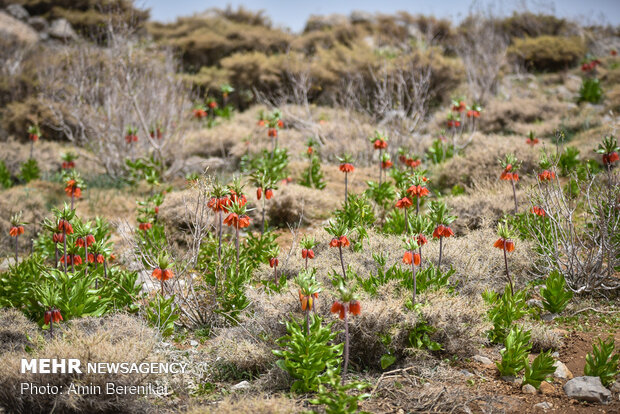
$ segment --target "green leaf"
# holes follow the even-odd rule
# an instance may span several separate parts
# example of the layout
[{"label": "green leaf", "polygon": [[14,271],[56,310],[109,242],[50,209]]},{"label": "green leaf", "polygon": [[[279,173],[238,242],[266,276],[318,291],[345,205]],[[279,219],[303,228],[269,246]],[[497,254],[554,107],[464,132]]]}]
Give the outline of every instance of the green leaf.
[{"label": "green leaf", "polygon": [[396,361],[396,357],[393,355],[387,354],[383,354],[380,360],[381,367],[383,371],[384,370],[390,366]]}]

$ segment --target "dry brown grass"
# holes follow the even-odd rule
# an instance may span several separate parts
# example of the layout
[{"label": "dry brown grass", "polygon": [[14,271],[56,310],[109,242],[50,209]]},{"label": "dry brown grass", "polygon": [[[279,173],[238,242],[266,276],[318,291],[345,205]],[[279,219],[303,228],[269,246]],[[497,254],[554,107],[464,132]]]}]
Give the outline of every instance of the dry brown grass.
[{"label": "dry brown grass", "polygon": [[6,353],[18,353],[26,351],[26,348],[33,348],[41,345],[42,338],[38,326],[26,318],[23,313],[15,309],[0,309],[0,355]]},{"label": "dry brown grass", "polygon": [[231,396],[219,402],[208,405],[190,408],[187,412],[189,414],[233,414],[244,413],[267,414],[288,414],[301,412],[302,408],[296,401],[282,396],[269,396],[262,395],[258,396],[251,396],[245,397]]},{"label": "dry brown grass", "polygon": [[11,412],[24,413],[47,412],[54,410],[71,413],[90,412],[149,412],[149,405],[137,395],[126,394],[122,396],[103,393],[95,395],[81,395],[65,393],[54,395],[21,394],[20,383],[29,382],[40,384],[63,385],[67,390],[70,383],[99,385],[104,390],[106,382],[114,382],[117,386],[128,385],[142,385],[155,379],[148,374],[92,374],[85,371],[81,375],[71,374],[50,376],[45,374],[20,373],[20,358],[78,358],[84,367],[88,362],[156,362],[160,358],[152,352],[156,342],[156,334],[132,316],[117,314],[99,318],[86,318],[75,320],[68,324],[42,347],[28,354],[21,351],[7,352],[0,356],[0,405]]},{"label": "dry brown grass", "polygon": [[524,328],[530,330],[531,336],[532,352],[540,352],[550,350],[559,350],[563,343],[561,336],[558,332],[543,323],[532,321],[524,321],[522,324]]},{"label": "dry brown grass", "polygon": [[488,133],[495,132],[516,130],[514,125],[520,123],[534,124],[543,120],[548,122],[561,116],[567,111],[567,105],[554,99],[546,98],[541,94],[536,93],[535,96],[525,98],[517,96],[512,96],[508,99],[497,98],[489,103],[486,108],[481,120],[480,125],[481,130]]},{"label": "dry brown grass", "polygon": [[13,252],[14,246],[14,239],[8,236],[11,225],[10,220],[12,215],[17,213],[22,212],[22,220],[29,224],[25,226],[25,234],[19,238],[19,250],[23,253],[25,248],[30,252],[31,240],[34,236],[36,231],[40,230],[39,224],[48,214],[47,205],[46,191],[51,185],[50,183],[41,181],[33,181],[27,186],[23,186],[13,187],[3,191],[0,200],[0,251],[8,253]]}]

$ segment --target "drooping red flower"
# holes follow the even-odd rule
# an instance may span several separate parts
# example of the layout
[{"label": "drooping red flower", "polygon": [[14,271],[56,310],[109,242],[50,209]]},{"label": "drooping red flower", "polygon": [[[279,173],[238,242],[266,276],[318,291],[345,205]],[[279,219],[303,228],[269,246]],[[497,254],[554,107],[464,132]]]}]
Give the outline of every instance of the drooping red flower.
[{"label": "drooping red flower", "polygon": [[349,173],[350,172],[354,171],[354,166],[350,163],[342,163],[344,164],[340,164],[339,168],[341,172]]},{"label": "drooping red flower", "polygon": [[538,174],[538,177],[539,181],[550,181],[556,178],[556,176],[554,172],[553,171],[545,170]]},{"label": "drooping red flower", "polygon": [[51,318],[53,323],[58,323],[58,322],[63,320],[60,310],[56,309],[53,309],[52,312]]},{"label": "drooping red flower", "polygon": [[250,222],[249,216],[245,215],[239,216],[238,214],[234,213],[230,213],[224,220],[223,222],[230,227],[235,227],[244,228],[249,226]]},{"label": "drooping red flower", "polygon": [[213,197],[207,202],[207,207],[212,209],[212,211],[216,212],[221,211],[225,212],[227,211],[227,207],[231,205],[232,204],[231,200],[227,197],[223,197],[219,198],[215,197]]},{"label": "drooping red flower", "polygon": [[278,132],[276,128],[269,128],[268,131],[268,136],[274,138],[276,138],[278,136]]},{"label": "drooping red flower", "polygon": [[262,196],[262,187],[258,187],[257,190],[257,200],[261,200]]},{"label": "drooping red flower", "polygon": [[500,249],[504,249],[508,252],[510,252],[514,251],[515,245],[513,240],[509,239],[506,239],[500,238],[492,245],[496,248]]},{"label": "drooping red flower", "polygon": [[156,279],[161,281],[165,281],[174,277],[174,274],[171,269],[167,269],[155,268],[152,273],[152,277]]},{"label": "drooping red flower", "polygon": [[539,139],[537,138],[529,138],[529,136],[526,140],[526,144],[533,146],[539,143]]},{"label": "drooping red flower", "polygon": [[76,181],[74,180],[69,180],[66,184],[66,186],[64,190],[66,194],[70,197],[74,197],[77,198],[81,197],[81,190],[78,186]]},{"label": "drooping red flower", "polygon": [[309,311],[313,309],[314,307],[314,299],[318,298],[318,293],[314,293],[311,295],[303,295],[301,289],[298,290],[299,298],[301,305],[302,311]]},{"label": "drooping red flower", "polygon": [[620,159],[619,154],[616,152],[610,152],[612,153],[604,154],[603,153],[602,160],[603,164],[605,165],[612,164]]},{"label": "drooping red flower", "polygon": [[213,101],[210,101],[208,104],[209,108],[213,109],[217,108],[217,102]]},{"label": "drooping red flower", "polygon": [[433,233],[433,238],[450,237],[454,235],[454,234],[453,230],[449,227],[442,224],[439,224],[435,229]]},{"label": "drooping red flower", "polygon": [[265,198],[268,200],[272,198],[273,196],[273,189],[269,188],[268,187],[265,191]]},{"label": "drooping red flower", "polygon": [[381,165],[382,169],[388,169],[392,167],[393,166],[393,162],[390,160],[385,160],[387,161],[382,161]]},{"label": "drooping red flower", "polygon": [[396,206],[397,208],[401,209],[410,207],[414,204],[413,203],[408,197],[404,197],[397,201]]},{"label": "drooping red flower", "polygon": [[330,247],[346,247],[350,245],[350,242],[347,237],[343,235],[344,236],[337,237],[332,239],[330,243]]},{"label": "drooping red flower", "polygon": [[101,264],[104,263],[105,258],[104,257],[102,254],[97,254],[97,255],[96,259],[97,263]]},{"label": "drooping red flower", "polygon": [[54,233],[52,239],[54,244],[55,243],[63,243],[64,241],[64,235],[61,233]]},{"label": "drooping red flower", "polygon": [[301,251],[302,257],[304,259],[308,258],[310,259],[314,259],[315,255],[314,251],[311,249],[302,249],[302,253]]},{"label": "drooping red flower", "polygon": [[386,140],[378,139],[376,139],[373,144],[374,145],[374,149],[386,149],[388,146],[388,144]]},{"label": "drooping red flower", "polygon": [[277,267],[279,265],[279,261],[278,258],[270,258],[269,260],[269,264],[271,268]]},{"label": "drooping red flower", "polygon": [[422,246],[426,244],[427,244],[428,241],[425,235],[423,234],[421,234],[417,236],[417,241],[418,245]]},{"label": "drooping red flower", "polygon": [[62,219],[59,221],[58,228],[59,231],[63,231],[64,228],[64,234],[72,234],[73,232],[73,230],[72,225],[66,220]]},{"label": "drooping red flower", "polygon": [[361,313],[361,306],[360,302],[356,300],[352,300],[349,304],[349,310],[352,315],[360,315]]},{"label": "drooping red flower", "polygon": [[332,306],[330,311],[332,312],[330,313],[339,313],[339,315],[340,319],[344,319],[345,315],[345,308],[344,304],[338,301],[335,301]]},{"label": "drooping red flower", "polygon": [[416,168],[417,167],[421,164],[421,160],[420,159],[416,159],[410,158],[411,159],[406,159],[405,164],[406,162],[406,165],[412,168]]},{"label": "drooping red flower", "polygon": [[422,197],[426,196],[430,194],[430,191],[425,186],[417,185],[413,185],[407,189],[407,193],[413,197]]},{"label": "drooping red flower", "polygon": [[240,206],[244,206],[247,202],[247,199],[245,195],[241,194],[237,194],[234,190],[230,190],[231,194],[230,197],[230,201],[233,203],[238,202]]},{"label": "drooping red flower", "polygon": [[84,239],[80,237],[81,238],[77,238],[75,243],[76,247],[84,247]]},{"label": "drooping red flower", "polygon": [[280,129],[282,129],[284,126],[284,124],[282,120],[278,120],[277,124]]},{"label": "drooping red flower", "polygon": [[29,134],[29,139],[34,142],[37,142],[39,138],[38,134]]},{"label": "drooping red flower", "polygon": [[9,235],[12,237],[16,237],[24,233],[24,231],[25,231],[23,226],[12,226],[9,231]]},{"label": "drooping red flower", "polygon": [[418,253],[413,253],[410,251],[406,251],[403,256],[403,260],[402,258],[403,263],[408,264],[412,264],[412,260],[414,265],[419,266],[421,261],[420,254]]},{"label": "drooping red flower", "polygon": [[313,147],[309,146],[311,147],[308,147],[307,152],[308,155],[311,155],[314,151]]},{"label": "drooping red flower", "polygon": [[52,311],[50,310],[46,310],[44,314],[44,325],[49,325],[49,324],[51,320]]},{"label": "drooping red flower", "polygon": [[95,261],[95,257],[93,253],[88,253],[88,262],[90,263],[94,263]]},{"label": "drooping red flower", "polygon": [[148,223],[140,223],[139,226],[139,230],[144,231],[146,231],[152,228],[152,223],[146,222]]},{"label": "drooping red flower", "polygon": [[546,216],[546,213],[542,207],[537,206],[533,206],[530,211],[532,211],[530,212],[539,216],[544,217]]},{"label": "drooping red flower", "polygon": [[87,246],[91,246],[95,241],[94,235],[90,234],[86,236],[86,240]]}]

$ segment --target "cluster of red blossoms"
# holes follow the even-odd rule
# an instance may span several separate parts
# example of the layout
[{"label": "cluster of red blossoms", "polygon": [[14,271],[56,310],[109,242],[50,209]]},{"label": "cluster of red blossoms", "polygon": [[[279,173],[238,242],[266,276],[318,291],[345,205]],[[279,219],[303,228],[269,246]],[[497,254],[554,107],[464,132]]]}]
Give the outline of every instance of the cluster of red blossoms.
[{"label": "cluster of red blossoms", "polygon": [[34,142],[37,142],[39,138],[39,135],[34,133],[30,133],[29,135],[29,139]]},{"label": "cluster of red blossoms", "polygon": [[79,247],[84,247],[85,243],[87,247],[89,247],[95,242],[95,238],[94,237],[91,233],[84,238],[78,238],[76,241],[76,246]]},{"label": "cluster of red blossoms", "polygon": [[138,141],[138,137],[135,133],[131,133],[126,135],[125,138],[126,143],[129,144],[133,142],[137,142]]},{"label": "cluster of red blossoms", "polygon": [[223,220],[224,224],[225,224],[229,226],[242,228],[249,227],[250,223],[250,219],[247,215],[243,215],[239,216],[239,215],[235,213],[231,213]]},{"label": "cluster of red blossoms", "polygon": [[104,262],[104,256],[101,254],[97,254],[89,253],[88,256],[88,262],[90,263],[94,263],[95,261],[100,264],[103,264]]},{"label": "cluster of red blossoms", "polygon": [[218,197],[213,197],[207,202],[207,207],[211,209],[215,212],[220,212],[218,211],[226,212],[228,207],[232,204],[231,200],[227,197],[223,197],[217,198]]},{"label": "cluster of red blossoms", "polygon": [[207,112],[202,108],[197,108],[193,110],[193,114],[194,118],[201,119],[207,116]]},{"label": "cluster of red blossoms", "polygon": [[65,263],[68,265],[80,265],[84,262],[83,261],[80,255],[71,254],[63,255],[60,260],[61,263]]},{"label": "cluster of red blossoms", "polygon": [[313,309],[314,307],[314,300],[312,299],[317,299],[318,297],[318,293],[314,293],[311,295],[305,296],[307,295],[303,295],[301,289],[299,289],[298,292],[302,311],[309,311]]},{"label": "cluster of red blossoms", "polygon": [[459,101],[458,104],[456,104],[452,106],[452,111],[457,112],[464,112],[467,106],[465,102],[463,101]]},{"label": "cluster of red blossoms", "polygon": [[407,251],[404,253],[403,260],[402,258],[403,263],[411,265],[413,261],[413,265],[419,266],[421,261],[421,258],[419,253],[412,253],[411,251]]},{"label": "cluster of red blossoms", "polygon": [[64,235],[61,233],[54,233],[52,239],[55,244],[59,243],[63,243],[64,241]]},{"label": "cluster of red blossoms", "polygon": [[339,318],[344,320],[345,315],[345,311],[348,307],[349,312],[354,315],[361,315],[361,306],[360,302],[356,300],[353,300],[347,304],[348,303],[343,303],[339,301],[334,302],[331,308],[331,313],[339,313]]},{"label": "cluster of red blossoms", "polygon": [[152,227],[152,223],[149,222],[139,223],[139,229],[142,231],[146,231],[151,229]]},{"label": "cluster of red blossoms", "polygon": [[503,172],[501,173],[500,178],[501,180],[512,181],[518,181],[519,179],[518,173],[514,172],[511,172],[512,168],[512,164],[508,164],[505,168]]},{"label": "cluster of red blossoms", "polygon": [[269,264],[271,268],[277,267],[279,264],[279,259],[274,257],[269,259]]},{"label": "cluster of red blossoms", "polygon": [[416,168],[417,167],[421,164],[421,160],[417,159],[409,158],[404,155],[400,155],[399,157],[399,161],[404,164],[412,168]]},{"label": "cluster of red blossoms", "polygon": [[75,162],[73,161],[63,161],[62,164],[62,168],[65,169],[71,169],[75,168]]},{"label": "cluster of red blossoms", "polygon": [[392,161],[388,159],[389,160],[382,161],[381,165],[382,169],[388,169],[392,167],[393,166],[393,162]]},{"label": "cluster of red blossoms", "polygon": [[50,322],[54,323],[58,323],[58,322],[63,320],[60,310],[59,310],[55,308],[45,311],[44,316],[44,324],[49,326]]},{"label": "cluster of red blossoms", "polygon": [[[58,226],[58,230],[64,233],[65,234],[72,234],[73,230],[72,226],[67,220],[61,219],[59,222]],[[63,240],[60,241],[64,241],[64,238]]]},{"label": "cluster of red blossoms", "polygon": [[407,193],[411,195],[413,197],[422,197],[426,196],[430,194],[429,190],[425,187],[420,185],[413,185],[407,189]]},{"label": "cluster of red blossoms", "polygon": [[449,119],[447,122],[447,127],[451,128],[452,127],[460,127],[461,123],[459,120],[455,120]]},{"label": "cluster of red blossoms", "polygon": [[618,153],[616,152],[610,152],[612,153],[604,154],[603,153],[602,160],[603,164],[607,165],[610,164],[611,164],[619,160],[620,158]]},{"label": "cluster of red blossoms", "polygon": [[239,195],[238,196],[234,190],[230,190],[231,193],[230,198],[231,202],[234,203],[239,203],[240,206],[244,206],[247,202],[247,197],[244,195],[243,194]]},{"label": "cluster of red blossoms", "polygon": [[466,115],[467,115],[468,118],[479,118],[480,116],[480,112],[476,110],[471,109],[469,110],[468,110]]},{"label": "cluster of red blossoms", "polygon": [[408,197],[404,197],[400,199],[399,199],[396,204],[396,207],[400,209],[412,207],[413,203]]},{"label": "cluster of red blossoms", "polygon": [[339,169],[342,172],[348,173],[354,171],[354,168],[353,164],[349,163],[342,163],[344,164],[340,164]]},{"label": "cluster of red blossoms", "polygon": [[538,174],[538,177],[539,181],[550,181],[554,179],[555,179],[556,176],[554,172],[553,171],[545,170]]},{"label": "cluster of red blossoms", "polygon": [[546,214],[543,208],[538,206],[533,206],[530,211],[531,211],[532,214],[535,214],[539,216],[544,217],[546,216]]},{"label": "cluster of red blossoms", "polygon": [[313,259],[315,258],[315,254],[313,250],[311,249],[302,249],[301,254],[303,259],[310,258],[308,259]]},{"label": "cluster of red blossoms", "polygon": [[23,226],[19,225],[20,226],[15,226],[11,227],[9,231],[9,235],[12,237],[16,237],[25,233],[23,232],[25,231]]},{"label": "cluster of red blossoms", "polygon": [[514,251],[515,246],[514,241],[513,241],[509,239],[499,238],[494,244],[493,246],[499,249],[502,249],[508,251],[506,252],[510,252]]},{"label": "cluster of red blossoms", "polygon": [[601,61],[597,59],[594,59],[589,62],[582,64],[581,69],[583,72],[587,72],[591,71],[601,64]]},{"label": "cluster of red blossoms", "polygon": [[388,144],[386,140],[380,139],[376,139],[373,143],[374,149],[386,149],[388,146]]},{"label": "cluster of red blossoms", "polygon": [[433,233],[433,237],[435,238],[450,237],[454,235],[454,233],[452,229],[448,226],[446,226],[442,224],[439,224],[435,229]]},{"label": "cluster of red blossoms", "polygon": [[528,137],[526,140],[526,144],[533,146],[539,143],[539,139],[537,138],[532,137]]},{"label": "cluster of red blossoms", "polygon": [[330,247],[346,247],[350,245],[350,243],[347,237],[343,235],[343,236],[333,238],[330,242]]},{"label": "cluster of red blossoms", "polygon": [[152,273],[152,277],[156,279],[161,281],[165,281],[174,277],[174,274],[171,269],[162,269],[158,267],[154,269]]},{"label": "cluster of red blossoms", "polygon": [[155,138],[160,139],[163,137],[163,133],[161,129],[161,128],[157,127],[155,131],[151,130],[150,133],[151,138]]},{"label": "cluster of red blossoms", "polygon": [[[264,190],[265,196],[265,198],[268,200],[272,198],[273,196],[273,189],[269,188],[268,188]],[[262,187],[258,187],[257,190],[257,199],[260,200],[261,200],[263,191]]]},{"label": "cluster of red blossoms", "polygon": [[73,197],[77,198],[81,197],[81,190],[78,186],[76,180],[71,179],[67,181],[64,191],[69,197]]}]

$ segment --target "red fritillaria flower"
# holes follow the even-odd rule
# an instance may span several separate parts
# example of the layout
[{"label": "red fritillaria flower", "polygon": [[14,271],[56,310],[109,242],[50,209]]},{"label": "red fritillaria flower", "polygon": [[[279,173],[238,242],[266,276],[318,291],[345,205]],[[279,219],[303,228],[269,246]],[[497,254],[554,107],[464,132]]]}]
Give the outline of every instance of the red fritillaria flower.
[{"label": "red fritillaria flower", "polygon": [[[339,301],[335,301],[330,309],[331,313],[338,313],[340,319],[344,319],[345,315],[345,311],[347,304]],[[353,315],[361,315],[361,306],[360,302],[356,300],[352,300],[352,301],[348,303],[348,311]]]},{"label": "red fritillaria flower", "polygon": [[539,176],[538,177],[539,181],[550,181],[556,178],[554,171],[545,170],[537,175]]},{"label": "red fritillaria flower", "polygon": [[246,196],[242,194],[238,195],[234,190],[230,190],[231,193],[230,198],[231,203],[233,203],[238,202],[240,206],[244,206],[247,202],[247,200]]},{"label": "red fritillaria flower", "polygon": [[34,142],[37,142],[39,138],[38,134],[31,134],[33,133],[29,134],[29,139]]},{"label": "red fritillaria flower", "polygon": [[161,281],[165,281],[174,277],[174,274],[171,269],[167,269],[155,268],[152,273],[152,277],[156,279]]},{"label": "red fritillaria flower", "polygon": [[86,236],[86,240],[87,246],[91,246],[95,241],[94,235],[90,234]]},{"label": "red fritillaria flower", "polygon": [[278,136],[278,132],[276,128],[269,128],[268,131],[268,136],[274,138],[276,138]]},{"label": "red fritillaria flower", "polygon": [[206,117],[207,114],[205,110],[200,108],[198,109],[194,109],[193,112],[193,116],[198,119]]},{"label": "red fritillaria flower", "polygon": [[279,128],[283,128],[284,126],[284,124],[282,120],[278,120],[277,124]]},{"label": "red fritillaria flower", "polygon": [[89,263],[93,263],[95,262],[95,258],[94,254],[90,253],[88,253],[88,261]]},{"label": "red fritillaria flower", "polygon": [[413,253],[410,251],[406,251],[404,254],[402,261],[406,264],[412,264],[412,260],[414,265],[419,266],[421,261],[421,258],[419,253]]},{"label": "red fritillaria flower", "polygon": [[533,146],[539,143],[539,139],[537,138],[529,138],[529,136],[526,140],[526,144]]},{"label": "red fritillaria flower", "polygon": [[208,104],[209,108],[214,109],[217,107],[217,103],[214,101],[210,101]]},{"label": "red fritillaria flower", "polygon": [[60,310],[53,308],[55,309],[50,309],[45,312],[44,317],[44,324],[49,326],[50,322],[54,323],[58,323],[58,322],[63,320]]},{"label": "red fritillaria flower", "polygon": [[257,200],[261,200],[262,196],[262,187],[258,187],[257,190]]},{"label": "red fritillaria flower", "polygon": [[436,227],[436,228],[433,233],[433,237],[435,238],[450,237],[454,235],[454,234],[453,230],[449,227],[442,224],[441,224]]},{"label": "red fritillaria flower", "polygon": [[318,297],[318,293],[314,293],[311,295],[305,296],[307,295],[303,295],[301,289],[299,289],[298,292],[301,305],[302,311],[308,311],[313,309],[314,307],[314,303],[313,299],[319,298]]},{"label": "red fritillaria flower", "polygon": [[508,252],[510,252],[514,251],[515,246],[514,241],[510,240],[512,239],[507,239],[499,238],[494,244],[493,246],[499,249],[504,249]]},{"label": "red fritillaria flower", "polygon": [[249,217],[246,215],[239,216],[238,214],[234,213],[230,213],[224,220],[223,222],[230,227],[235,227],[244,228],[249,226],[250,222]]},{"label": "red fritillaria flower", "polygon": [[356,315],[360,315],[361,313],[361,306],[360,302],[356,300],[351,300],[353,301],[349,302],[349,310],[351,314]]},{"label": "red fritillaria flower", "polygon": [[416,168],[417,167],[421,164],[421,160],[419,159],[415,160],[417,159],[409,158],[411,159],[406,159],[405,164],[406,162],[406,165],[412,168]]},{"label": "red fritillaria flower", "polygon": [[354,171],[354,166],[350,163],[344,163],[339,166],[340,171],[347,173]]},{"label": "red fritillaria flower", "polygon": [[423,234],[421,234],[417,236],[417,242],[419,246],[423,246],[423,245],[427,244],[428,241],[425,235]]},{"label": "red fritillaria flower", "polygon": [[273,196],[273,189],[269,188],[268,187],[265,191],[265,198],[268,200],[272,198]]},{"label": "red fritillaria flower", "polygon": [[546,216],[546,213],[542,207],[537,206],[533,206],[530,211],[532,211],[530,212],[539,216],[544,217]]},{"label": "red fritillaria flower", "polygon": [[152,223],[140,223],[139,225],[139,229],[142,231],[146,231],[152,228]]},{"label": "red fritillaria flower", "polygon": [[393,166],[393,162],[390,160],[385,160],[387,161],[382,161],[381,165],[382,169],[388,169],[392,167]]},{"label": "red fritillaria flower", "polygon": [[51,314],[52,314],[51,310],[46,310],[44,314],[44,324],[48,326],[51,320]]},{"label": "red fritillaria flower", "polygon": [[227,197],[223,197],[219,198],[215,197],[213,197],[207,202],[207,207],[213,209],[211,210],[215,212],[222,211],[227,211],[227,207],[231,205],[232,204],[231,200]]},{"label": "red fritillaria flower", "polygon": [[410,207],[414,204],[413,203],[408,197],[404,197],[397,201],[396,206],[397,208],[401,209]]},{"label": "red fritillaria flower", "polygon": [[63,243],[64,241],[64,235],[61,233],[54,233],[52,238],[54,243]]},{"label": "red fritillaria flower", "polygon": [[71,179],[71,180],[67,181],[66,186],[64,190],[65,192],[69,197],[73,197],[77,198],[81,197],[81,189],[77,186],[77,182],[76,181]]},{"label": "red fritillaria flower", "polygon": [[311,155],[312,154],[314,150],[313,147],[309,146],[311,147],[308,147],[307,152],[308,155]]},{"label": "red fritillaria flower", "polygon": [[58,226],[58,230],[62,232],[64,228],[64,233],[68,234],[72,234],[73,233],[73,229],[72,226],[67,220],[61,219],[59,222]]},{"label": "red fritillaria flower", "polygon": [[97,263],[101,264],[104,263],[105,258],[104,257],[102,254],[97,254],[97,255],[96,259]]},{"label": "red fritillaria flower", "polygon": [[616,152],[610,152],[612,153],[604,154],[603,153],[602,160],[603,164],[607,165],[610,164],[611,164],[619,160],[620,158],[618,153]]},{"label": "red fritillaria flower", "polygon": [[77,238],[75,243],[76,247],[84,247],[84,239],[80,237],[81,238]]},{"label": "red fritillaria flower", "polygon": [[24,231],[25,231],[23,226],[12,226],[9,231],[9,235],[12,237],[16,237],[24,233]]},{"label": "red fritillaria flower", "polygon": [[335,301],[332,306],[330,311],[332,312],[330,313],[339,313],[339,315],[340,319],[344,319],[345,313],[345,309],[344,304],[338,301]]},{"label": "red fritillaria flower", "polygon": [[269,260],[269,264],[271,268],[277,267],[279,265],[279,261],[278,258],[270,258]]},{"label": "red fritillaria flower", "polygon": [[347,237],[343,235],[344,236],[337,237],[332,239],[330,243],[330,247],[346,247],[350,245],[350,243]]},{"label": "red fritillaria flower", "polygon": [[373,144],[374,145],[374,149],[386,149],[388,146],[388,144],[386,140],[378,139],[376,139]]},{"label": "red fritillaria flower", "polygon": [[309,258],[310,259],[314,259],[315,255],[314,251],[311,249],[302,249],[301,254],[303,259]]},{"label": "red fritillaria flower", "polygon": [[426,196],[430,194],[430,192],[426,187],[419,185],[413,185],[407,189],[407,193],[411,195],[413,197],[422,197]]}]

